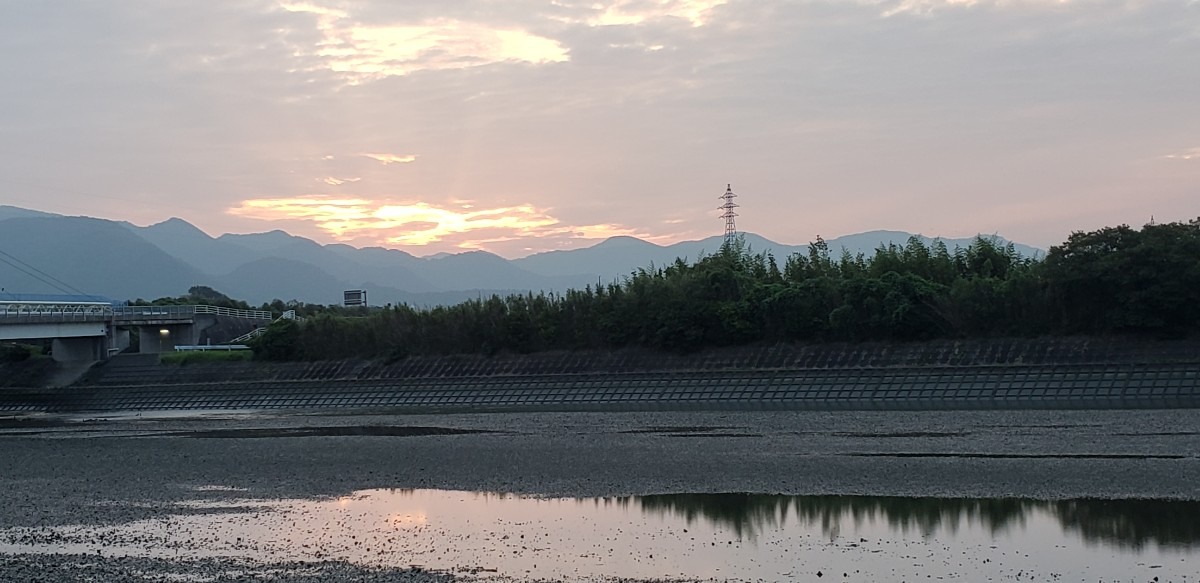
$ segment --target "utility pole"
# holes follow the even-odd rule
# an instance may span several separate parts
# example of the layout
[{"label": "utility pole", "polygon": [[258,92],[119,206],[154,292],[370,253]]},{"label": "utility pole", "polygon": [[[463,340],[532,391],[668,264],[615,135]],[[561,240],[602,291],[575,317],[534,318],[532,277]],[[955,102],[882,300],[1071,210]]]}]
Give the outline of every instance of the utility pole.
[{"label": "utility pole", "polygon": [[724,211],[721,216],[725,221],[724,246],[731,246],[736,239],[736,232],[735,217],[738,216],[734,209],[740,206],[733,201],[737,195],[731,190],[731,185],[727,184],[727,190],[720,198],[725,202],[717,208]]}]

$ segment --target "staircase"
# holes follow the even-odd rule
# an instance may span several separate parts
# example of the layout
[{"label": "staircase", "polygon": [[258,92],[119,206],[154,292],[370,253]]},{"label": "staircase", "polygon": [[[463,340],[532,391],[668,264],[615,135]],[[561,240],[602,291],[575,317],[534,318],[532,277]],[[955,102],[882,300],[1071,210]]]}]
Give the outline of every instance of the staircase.
[{"label": "staircase", "polygon": [[[234,345],[243,344],[248,341],[258,337],[265,333],[270,325],[256,328],[247,333],[230,340],[225,344]],[[286,310],[276,321],[287,319],[288,320],[302,321],[304,319],[297,316],[295,310]]]}]

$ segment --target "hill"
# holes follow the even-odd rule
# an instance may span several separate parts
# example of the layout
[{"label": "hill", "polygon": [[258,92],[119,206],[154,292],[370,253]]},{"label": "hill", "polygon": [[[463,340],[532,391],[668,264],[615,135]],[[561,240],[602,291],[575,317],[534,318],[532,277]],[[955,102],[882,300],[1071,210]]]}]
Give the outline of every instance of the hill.
[{"label": "hill", "polygon": [[[613,237],[587,248],[541,253],[511,261],[481,250],[418,257],[401,250],[320,243],[279,230],[248,234],[223,234],[215,238],[179,217],[144,227],[121,222],[83,217],[71,217],[0,205],[0,249],[12,256],[0,264],[0,287],[15,293],[85,293],[127,299],[180,295],[193,285],[207,285],[254,304],[280,299],[326,304],[339,302],[343,289],[368,289],[371,304],[402,303],[425,305],[456,303],[465,299],[518,292],[558,291],[618,281],[643,267],[669,264],[679,257],[691,261],[720,249],[721,236],[663,246],[632,237]],[[870,253],[879,245],[906,243],[911,234],[899,231],[873,231],[828,240],[832,252]],[[772,252],[780,262],[793,253],[807,253],[807,245],[786,245],[750,233],[743,235],[752,252]],[[944,239],[948,247],[967,246],[971,239]],[[1017,249],[1025,255],[1042,254],[1040,250],[1018,244]],[[918,237],[927,244],[934,239]]]}]

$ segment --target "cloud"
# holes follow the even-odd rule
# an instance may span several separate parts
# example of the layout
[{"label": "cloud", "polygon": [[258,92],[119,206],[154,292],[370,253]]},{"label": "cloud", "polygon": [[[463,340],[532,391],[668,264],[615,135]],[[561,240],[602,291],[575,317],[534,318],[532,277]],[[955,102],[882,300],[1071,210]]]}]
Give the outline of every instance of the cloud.
[{"label": "cloud", "polygon": [[978,6],[990,6],[1005,7],[1017,5],[1061,5],[1069,3],[1073,0],[861,0],[867,3],[877,5],[883,9],[882,16],[889,17],[901,14],[915,14],[919,15],[930,14],[943,9],[952,8],[970,8]]},{"label": "cloud", "polygon": [[342,178],[338,178],[331,176],[315,179],[326,184],[335,186],[344,184],[349,182],[351,183],[361,181],[361,177]]},{"label": "cloud", "polygon": [[389,165],[395,163],[413,163],[416,159],[416,155],[400,155],[384,153],[364,153],[363,156],[373,159],[385,165]]},{"label": "cloud", "polygon": [[[332,0],[104,3],[15,1],[0,22],[1,67],[24,82],[0,93],[0,175],[30,188],[0,195],[53,211],[104,216],[149,223],[180,213],[209,232],[246,232],[266,223],[225,213],[245,200],[283,197],[282,193],[321,193],[365,200],[369,212],[397,193],[438,193],[428,203],[459,213],[451,199],[469,199],[473,211],[527,204],[559,221],[534,237],[508,227],[446,234],[425,248],[480,245],[483,240],[509,238],[489,251],[525,243],[540,250],[573,244],[575,234],[539,235],[571,225],[628,225],[656,234],[721,230],[710,208],[726,182],[746,183],[738,227],[793,242],[872,229],[1025,233],[1042,245],[1056,242],[1073,230],[1145,219],[1149,193],[1162,195],[1154,215],[1195,216],[1195,136],[1200,135],[1195,57],[1200,51],[1200,3],[1183,0],[987,0],[770,0],[717,3],[611,0],[401,2]],[[1088,201],[1105,197],[1105,206],[1088,217],[992,212],[1000,200],[1094,209]],[[494,48],[495,31],[515,31],[548,42],[550,62],[519,48]],[[333,239],[311,218],[295,222],[296,231],[326,242]],[[360,230],[366,244],[385,239],[387,231]],[[72,172],[56,172],[54,160],[72,159]],[[429,231],[415,224],[396,231]]]},{"label": "cloud", "polygon": [[564,62],[569,59],[568,51],[557,41],[515,26],[499,26],[487,22],[445,17],[428,18],[410,22],[386,23],[359,21],[350,12],[313,3],[282,2],[279,7],[286,12],[312,14],[322,39],[314,45],[297,47],[298,55],[315,56],[325,68],[344,75],[351,85],[394,76],[404,76],[418,71],[462,69],[498,63],[542,64]]},{"label": "cloud", "polygon": [[422,202],[398,203],[361,198],[307,195],[289,198],[249,199],[227,210],[229,215],[260,220],[298,220],[310,222],[337,240],[388,246],[436,246],[441,249],[491,249],[498,243],[520,241],[525,245],[537,239],[539,248],[561,246],[562,241],[603,239],[617,235],[648,236],[630,227],[613,224],[566,225],[543,209],[528,204],[481,209],[464,204],[442,207]]},{"label": "cloud", "polygon": [[1168,159],[1189,160],[1200,160],[1200,147],[1198,147],[1163,156]]},{"label": "cloud", "polygon": [[[606,3],[591,3],[587,4],[590,14],[579,20],[566,19],[569,21],[586,23],[590,26],[609,26],[638,25],[658,19],[667,18],[676,18],[685,20],[695,27],[703,26],[711,20],[714,9],[727,3],[727,0],[611,0]],[[572,6],[567,3],[557,3],[562,6]]]}]

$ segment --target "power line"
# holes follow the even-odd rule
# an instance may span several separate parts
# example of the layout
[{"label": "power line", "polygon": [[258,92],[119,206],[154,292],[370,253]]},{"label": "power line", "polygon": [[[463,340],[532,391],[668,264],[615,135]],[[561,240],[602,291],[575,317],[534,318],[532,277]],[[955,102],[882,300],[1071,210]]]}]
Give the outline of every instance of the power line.
[{"label": "power line", "polygon": [[[39,276],[35,273],[25,269],[18,265],[0,256],[0,261],[29,276],[56,289],[61,292],[68,293],[68,291],[55,283]],[[10,292],[6,292],[11,296],[14,295]]]},{"label": "power line", "polygon": [[[89,295],[54,276],[39,269],[0,249],[0,261],[3,261],[16,269],[66,293],[72,293],[80,295]],[[4,257],[8,257],[11,261],[4,259]],[[20,266],[26,266],[27,270]],[[37,274],[28,271],[28,270],[31,270]]]},{"label": "power line", "polygon": [[0,261],[29,276],[56,289],[61,292],[66,293],[71,293],[70,291],[50,280],[40,276],[34,272],[26,269],[17,264],[2,257],[0,257]]}]

